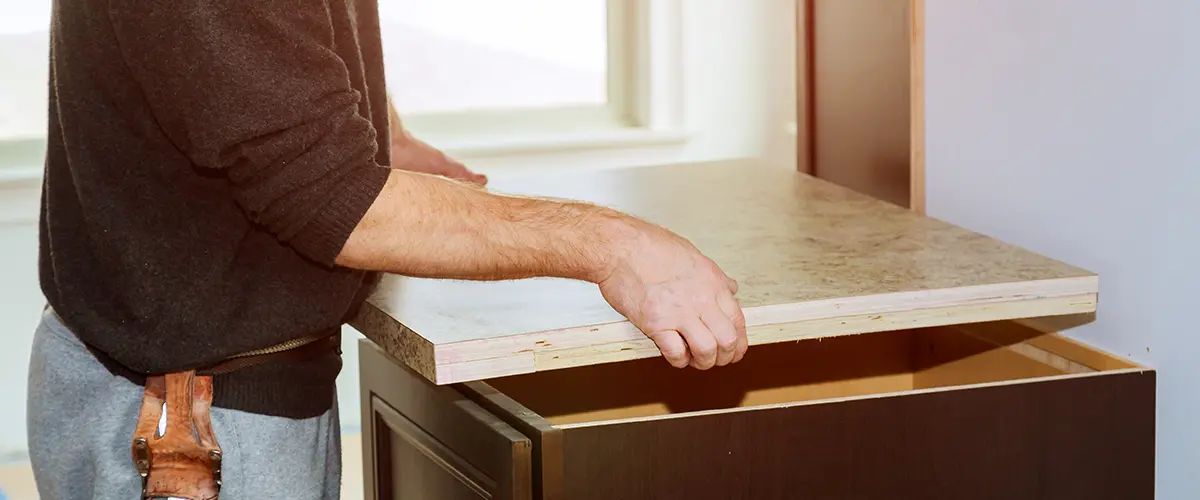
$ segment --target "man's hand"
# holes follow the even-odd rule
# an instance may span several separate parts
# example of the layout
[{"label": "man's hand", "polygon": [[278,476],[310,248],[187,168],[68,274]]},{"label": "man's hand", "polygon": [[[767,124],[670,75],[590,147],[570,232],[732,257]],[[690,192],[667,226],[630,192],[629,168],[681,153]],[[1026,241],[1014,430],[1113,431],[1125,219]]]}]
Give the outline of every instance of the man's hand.
[{"label": "man's hand", "polygon": [[415,137],[406,129],[400,116],[389,95],[388,104],[391,147],[390,162],[392,168],[414,172],[430,174],[486,186],[487,179],[485,175],[473,172],[461,163],[449,157],[439,150]]},{"label": "man's hand", "polygon": [[609,303],[656,343],[660,351],[669,363],[678,368],[691,367],[703,370],[740,361],[746,352],[748,344],[744,316],[736,299],[737,283],[726,275],[715,263],[703,255],[689,242],[675,234],[647,223],[638,221],[636,235],[619,252],[620,256],[610,275],[599,282],[601,292]]},{"label": "man's hand", "polygon": [[485,175],[473,172],[463,164],[449,157],[441,151],[411,135],[406,130],[394,135],[391,146],[391,167],[398,169],[436,175],[480,185],[486,185],[488,179]]}]

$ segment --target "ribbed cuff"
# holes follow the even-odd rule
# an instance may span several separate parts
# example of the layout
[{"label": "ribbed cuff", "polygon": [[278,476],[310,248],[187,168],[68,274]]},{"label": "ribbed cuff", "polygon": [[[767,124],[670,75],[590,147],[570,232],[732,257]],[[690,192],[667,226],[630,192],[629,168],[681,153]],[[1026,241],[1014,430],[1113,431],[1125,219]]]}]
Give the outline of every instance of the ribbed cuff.
[{"label": "ribbed cuff", "polygon": [[327,204],[305,226],[291,241],[292,246],[309,258],[328,266],[333,266],[336,259],[351,234],[378,196],[387,180],[391,170],[385,167],[370,165],[351,175],[343,182],[335,186]]}]

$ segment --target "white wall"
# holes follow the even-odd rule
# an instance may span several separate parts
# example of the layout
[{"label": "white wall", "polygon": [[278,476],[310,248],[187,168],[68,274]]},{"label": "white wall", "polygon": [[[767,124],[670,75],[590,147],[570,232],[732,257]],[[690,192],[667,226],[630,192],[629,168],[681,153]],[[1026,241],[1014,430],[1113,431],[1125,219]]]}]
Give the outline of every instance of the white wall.
[{"label": "white wall", "polygon": [[1069,334],[1158,369],[1158,499],[1200,499],[1200,332],[1194,317],[1200,295],[1200,93],[1200,34],[1195,25],[1200,16],[1200,2],[1192,0],[1119,1],[1115,0],[927,0],[927,68],[928,206],[929,214],[1093,270],[1102,277],[1098,320]]},{"label": "white wall", "polygon": [[0,349],[0,462],[22,456],[25,442],[25,383],[33,332],[39,319],[44,302],[37,283],[37,222],[29,215],[36,209],[37,193],[28,182],[8,183],[0,183],[0,339],[3,343]]},{"label": "white wall", "polygon": [[[787,124],[795,122],[793,29],[795,12],[792,0],[756,0],[752,2],[732,2],[728,0],[685,0],[683,11],[683,118],[690,140],[685,143],[641,148],[617,148],[585,153],[563,153],[474,160],[470,164],[487,172],[516,168],[605,167],[674,161],[692,161],[739,157],[762,157],[788,168],[793,167],[796,156],[794,138],[788,134]],[[36,280],[36,222],[37,180],[10,181],[0,160],[0,333],[6,342],[0,352],[0,459],[23,456],[25,445],[25,379],[31,338],[43,302]],[[346,327],[344,371],[338,382],[343,425],[349,431],[356,430],[359,422],[357,358],[357,341],[361,336]]]}]

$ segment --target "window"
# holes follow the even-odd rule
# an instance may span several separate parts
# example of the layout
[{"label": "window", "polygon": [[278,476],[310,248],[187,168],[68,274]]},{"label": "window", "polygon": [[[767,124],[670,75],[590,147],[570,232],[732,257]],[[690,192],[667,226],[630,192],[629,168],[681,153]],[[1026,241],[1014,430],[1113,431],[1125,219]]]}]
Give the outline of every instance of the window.
[{"label": "window", "polygon": [[607,51],[606,0],[381,0],[379,4],[387,70],[392,82],[390,86],[401,107],[408,113],[444,113],[566,107],[587,107],[607,104]]},{"label": "window", "polygon": [[4,69],[0,82],[0,140],[44,137],[46,124],[46,82],[48,66],[48,23],[50,16],[50,3],[24,0],[0,0],[0,11],[5,12],[0,18],[0,68]]},{"label": "window", "polygon": [[408,127],[421,134],[450,139],[565,135],[625,129],[646,125],[637,101],[642,12],[650,12],[631,0],[380,0],[381,26],[390,91]]},{"label": "window", "polygon": [[[530,141],[556,149],[580,146],[580,136],[663,129],[672,108],[671,76],[660,78],[679,56],[662,50],[673,50],[671,18],[678,17],[679,0],[378,0],[389,88],[408,128],[434,143],[449,146]],[[0,80],[0,167],[17,162],[22,166],[39,165],[46,127],[46,86],[50,0],[0,0],[0,68],[5,68]],[[652,93],[669,97],[651,105]],[[650,50],[651,28],[657,48]]]},{"label": "window", "polygon": [[40,171],[44,147],[47,113],[46,103],[47,95],[48,56],[50,2],[31,2],[27,0],[0,0],[0,45],[0,186],[14,179],[24,179]]}]

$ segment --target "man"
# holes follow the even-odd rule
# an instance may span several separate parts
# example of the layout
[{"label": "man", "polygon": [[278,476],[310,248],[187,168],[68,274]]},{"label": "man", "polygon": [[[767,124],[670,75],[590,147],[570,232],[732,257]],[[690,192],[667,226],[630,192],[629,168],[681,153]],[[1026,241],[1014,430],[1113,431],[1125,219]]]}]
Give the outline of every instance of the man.
[{"label": "man", "polygon": [[140,479],[129,449],[148,376],[208,369],[214,372],[211,424],[223,453],[221,498],[336,498],[341,477],[334,381],[342,365],[336,345],[300,358],[283,358],[226,372],[213,368],[238,355],[307,338],[332,338],[363,297],[373,271],[434,278],[492,280],[547,276],[594,282],[610,304],[654,340],[671,366],[704,369],[739,361],[746,349],[745,329],[734,282],[683,238],[641,220],[590,204],[500,196],[473,185],[487,181],[396,127],[391,133],[376,8],[372,0],[172,0],[58,0],[53,9],[49,134],[41,224],[41,283],[49,305],[36,335],[29,379],[29,444],[38,487],[43,499],[130,499],[139,494]]}]

